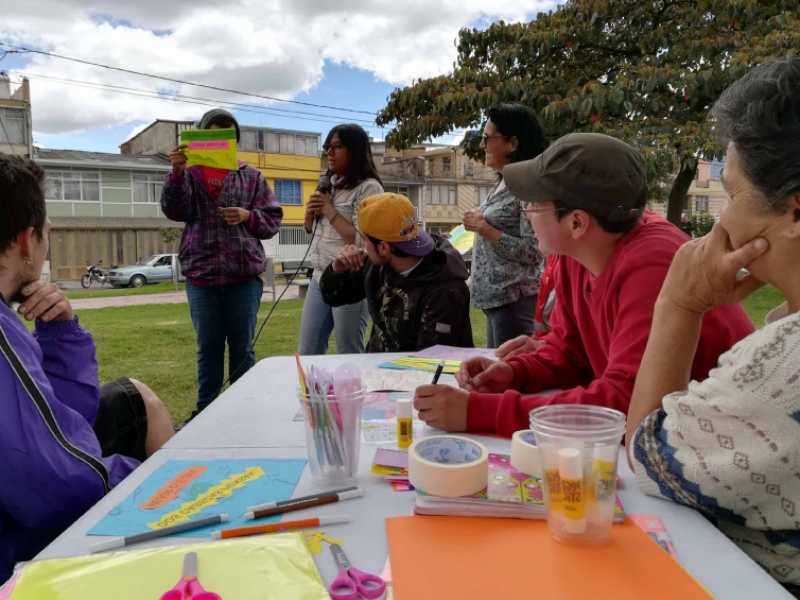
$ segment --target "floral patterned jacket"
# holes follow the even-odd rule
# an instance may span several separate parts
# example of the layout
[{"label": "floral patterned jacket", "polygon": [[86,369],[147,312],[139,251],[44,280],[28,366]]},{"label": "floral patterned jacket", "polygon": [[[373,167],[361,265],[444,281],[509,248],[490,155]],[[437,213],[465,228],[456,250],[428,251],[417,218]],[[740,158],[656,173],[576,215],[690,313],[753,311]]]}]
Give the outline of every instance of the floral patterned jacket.
[{"label": "floral patterned jacket", "polygon": [[488,309],[503,306],[538,293],[544,258],[538,247],[538,242],[524,213],[520,202],[506,187],[498,192],[496,186],[485,203],[478,209],[491,226],[501,231],[502,235],[495,247],[485,238],[476,234],[473,249],[471,303],[473,308]]}]

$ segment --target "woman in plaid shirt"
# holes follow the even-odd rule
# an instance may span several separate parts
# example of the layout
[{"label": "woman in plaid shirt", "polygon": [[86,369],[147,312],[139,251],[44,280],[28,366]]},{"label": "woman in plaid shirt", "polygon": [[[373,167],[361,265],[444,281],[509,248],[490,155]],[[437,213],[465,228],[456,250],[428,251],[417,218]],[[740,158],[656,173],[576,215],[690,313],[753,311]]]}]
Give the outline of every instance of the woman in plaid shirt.
[{"label": "woman in plaid shirt", "polygon": [[[263,175],[256,169],[239,160],[239,170],[223,170],[202,166],[186,167],[185,146],[179,146],[169,155],[174,169],[166,178],[161,200],[162,210],[169,219],[185,223],[180,248],[181,271],[185,277],[191,318],[197,337],[197,359],[199,388],[196,415],[215,399],[223,385],[225,345],[229,348],[229,372],[232,383],[255,365],[255,353],[252,344],[263,287],[259,275],[265,271],[266,257],[260,240],[270,239],[279,231],[283,213],[274,194]],[[204,115],[199,124],[199,129],[235,128],[238,142],[240,135],[239,126],[233,115],[223,109],[214,109]]]}]

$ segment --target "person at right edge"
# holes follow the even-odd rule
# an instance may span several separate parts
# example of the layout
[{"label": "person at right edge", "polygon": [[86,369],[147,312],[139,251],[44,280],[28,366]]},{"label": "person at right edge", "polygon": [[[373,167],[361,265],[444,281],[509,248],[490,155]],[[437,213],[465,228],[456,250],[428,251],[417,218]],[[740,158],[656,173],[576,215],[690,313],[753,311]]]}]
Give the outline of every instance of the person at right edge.
[{"label": "person at right edge", "polygon": [[471,278],[471,307],[482,309],[486,317],[486,343],[488,348],[497,348],[520,335],[531,336],[534,332],[534,319],[544,258],[539,250],[537,240],[518,200],[507,187],[502,176],[502,169],[508,164],[533,159],[544,151],[548,144],[534,110],[520,103],[505,103],[492,106],[487,111],[488,118],[483,131],[481,147],[486,152],[485,165],[498,172],[499,181],[487,199],[479,208],[468,211],[463,215],[464,228],[475,233]]},{"label": "person at right edge", "polygon": [[[602,406],[628,413],[634,384],[651,329],[656,301],[674,256],[687,237],[678,228],[645,209],[647,197],[646,167],[640,153],[623,141],[601,134],[577,133],[560,138],[535,160],[508,165],[503,171],[507,187],[525,206],[543,253],[561,255],[555,277],[557,298],[552,317],[552,330],[538,351],[497,362],[478,356],[462,363],[456,377],[461,390],[445,386],[418,386],[414,403],[421,419],[434,428],[450,431],[495,432],[507,436],[529,427],[529,411],[545,405],[574,404]],[[704,317],[691,368],[693,378],[705,379],[722,354],[755,330],[740,303],[710,310]],[[538,391],[563,390],[549,395],[537,395]]]},{"label": "person at right edge", "polygon": [[320,279],[324,270],[332,263],[337,253],[348,244],[363,247],[364,243],[358,232],[358,213],[361,202],[369,196],[383,192],[382,183],[374,163],[367,134],[358,124],[345,124],[334,127],[329,133],[323,147],[328,160],[328,170],[326,174],[330,178],[332,188],[329,193],[319,190],[312,195],[307,204],[304,226],[307,233],[312,235],[310,258],[314,271],[303,306],[298,353],[304,356],[326,354],[332,331],[335,339],[337,354],[364,353],[364,343],[369,317],[366,301],[344,306],[332,306],[325,302],[320,291]]}]

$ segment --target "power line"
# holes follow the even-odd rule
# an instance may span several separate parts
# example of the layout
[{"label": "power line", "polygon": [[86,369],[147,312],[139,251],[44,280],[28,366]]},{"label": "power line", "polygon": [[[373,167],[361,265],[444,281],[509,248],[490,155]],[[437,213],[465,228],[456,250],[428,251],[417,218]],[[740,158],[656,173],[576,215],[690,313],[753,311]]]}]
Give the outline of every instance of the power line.
[{"label": "power line", "polygon": [[34,49],[13,46],[0,41],[0,44],[15,53],[19,52],[32,53],[87,65],[165,81],[198,87],[240,95],[260,98],[273,101],[289,103],[344,112],[357,113],[372,115],[378,115],[374,112],[304,102],[293,100],[287,100],[264,95],[223,88],[171,78],[93,62]]},{"label": "power line", "polygon": [[[164,96],[154,92],[132,89],[128,92],[124,89],[107,89],[104,84],[96,84],[89,82],[78,82],[60,81],[56,78],[30,75],[32,78],[46,80],[63,85],[92,89],[158,100],[213,107],[223,106],[231,108],[236,107],[236,111],[308,121],[338,124],[342,123],[342,119],[336,119],[332,115],[330,119],[295,116],[289,114],[267,112],[272,109],[257,109],[239,108],[246,105],[241,105],[220,100],[201,101],[184,99],[182,97]],[[361,122],[368,123],[366,120]]]},{"label": "power line", "polygon": [[[343,122],[332,115],[328,115],[299,111],[294,111],[270,107],[263,107],[248,103],[241,103],[197,97],[180,94],[163,95],[156,91],[139,88],[134,88],[103,83],[61,78],[45,75],[16,71],[7,71],[18,76],[44,80],[61,84],[100,90],[153,98],[153,99],[183,102],[189,104],[196,104],[213,106],[226,105],[247,112],[262,114],[271,116],[304,115],[323,118],[328,120],[319,122]],[[374,121],[369,121],[365,119],[354,119],[349,120],[367,124],[374,125]],[[303,119],[299,117],[290,117],[305,120],[320,120],[318,119]]]},{"label": "power line", "polygon": [[[286,100],[258,94],[190,82],[122,68],[92,62],[47,52],[15,46],[0,42],[0,45],[12,49],[5,53],[33,53],[78,63],[136,75],[161,80],[235,94],[300,105],[339,111],[377,116],[376,112],[310,103],[293,100]],[[457,137],[467,131],[461,130],[456,130],[452,133],[443,135],[438,137]],[[334,115],[325,115],[333,119],[338,118]],[[237,105],[235,103],[227,102],[227,104]]]}]

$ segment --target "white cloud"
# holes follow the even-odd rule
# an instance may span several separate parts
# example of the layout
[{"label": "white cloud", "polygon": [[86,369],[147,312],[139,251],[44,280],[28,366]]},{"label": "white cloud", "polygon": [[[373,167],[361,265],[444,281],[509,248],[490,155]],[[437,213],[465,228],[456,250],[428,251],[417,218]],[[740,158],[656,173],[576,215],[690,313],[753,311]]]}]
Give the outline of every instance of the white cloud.
[{"label": "white cloud", "polygon": [[[519,21],[526,15],[553,7],[553,0],[435,0],[346,0],[337,4],[324,0],[233,0],[222,4],[208,0],[139,0],[135,3],[106,0],[0,0],[0,40],[91,61],[178,79],[287,99],[312,88],[318,83],[326,60],[372,72],[379,79],[395,85],[406,85],[413,79],[449,72],[456,57],[454,41],[460,28],[485,18]],[[196,118],[208,107],[127,95],[85,87],[69,86],[34,78],[39,75],[241,102],[243,97],[116,72],[32,54],[31,62],[24,70],[31,74],[35,128],[38,133],[56,134],[150,120]]]}]

